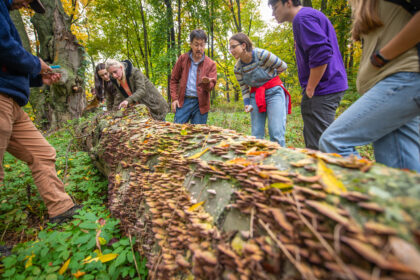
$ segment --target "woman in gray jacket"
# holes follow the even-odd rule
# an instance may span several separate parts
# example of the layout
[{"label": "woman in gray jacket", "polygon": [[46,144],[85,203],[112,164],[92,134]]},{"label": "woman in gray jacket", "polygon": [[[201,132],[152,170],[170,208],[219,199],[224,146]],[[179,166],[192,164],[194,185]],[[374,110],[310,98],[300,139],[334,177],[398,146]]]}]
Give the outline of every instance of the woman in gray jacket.
[{"label": "woman in gray jacket", "polygon": [[148,107],[153,118],[157,120],[165,120],[166,115],[169,111],[169,106],[163,97],[147,77],[137,68],[133,67],[132,63],[128,60],[121,62],[114,60],[108,60],[106,63],[106,68],[111,76],[111,80],[116,88],[118,89],[118,93],[113,103],[119,104],[117,108],[124,108],[131,104],[139,103],[147,106]]}]

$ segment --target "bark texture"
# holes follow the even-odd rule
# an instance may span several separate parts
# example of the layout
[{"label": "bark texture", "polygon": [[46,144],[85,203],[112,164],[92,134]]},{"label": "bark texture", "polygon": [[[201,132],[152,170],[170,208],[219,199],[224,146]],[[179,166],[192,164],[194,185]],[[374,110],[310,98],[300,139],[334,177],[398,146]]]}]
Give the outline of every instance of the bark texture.
[{"label": "bark texture", "polygon": [[420,207],[420,175],[388,168],[365,160],[345,159],[313,151],[281,148],[273,142],[257,140],[230,130],[204,125],[182,125],[150,120],[142,105],[111,115],[103,116],[80,126],[81,146],[89,152],[96,165],[109,179],[109,207],[113,215],[120,218],[127,234],[137,237],[139,251],[148,257],[149,274],[152,279],[419,279]]},{"label": "bark texture", "polygon": [[70,28],[71,24],[69,18],[65,13],[62,6],[61,1],[53,0],[43,0],[42,2],[46,9],[46,14],[35,14],[31,20],[38,36],[40,47],[40,57],[48,63],[53,64],[60,65],[61,69],[57,71],[62,72],[62,78],[59,84],[41,89],[35,89],[31,91],[31,97],[30,101],[34,109],[36,117],[36,121],[45,129],[54,129],[58,127],[67,120],[80,117],[84,108],[86,107],[86,99],[83,87],[84,83],[84,58],[85,52],[83,47],[78,43],[76,38],[71,32]]}]

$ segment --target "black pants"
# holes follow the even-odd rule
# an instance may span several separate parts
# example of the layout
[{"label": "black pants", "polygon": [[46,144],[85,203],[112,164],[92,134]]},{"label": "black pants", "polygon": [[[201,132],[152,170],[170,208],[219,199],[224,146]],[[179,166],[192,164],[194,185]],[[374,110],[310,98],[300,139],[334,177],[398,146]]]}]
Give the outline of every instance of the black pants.
[{"label": "black pants", "polygon": [[304,124],[303,132],[306,149],[307,148],[318,150],[318,143],[320,138],[322,134],[335,119],[335,114],[341,100],[345,92],[345,91],[324,95],[318,96],[313,96],[312,98],[308,98],[304,90],[302,97],[301,104],[301,112]]}]

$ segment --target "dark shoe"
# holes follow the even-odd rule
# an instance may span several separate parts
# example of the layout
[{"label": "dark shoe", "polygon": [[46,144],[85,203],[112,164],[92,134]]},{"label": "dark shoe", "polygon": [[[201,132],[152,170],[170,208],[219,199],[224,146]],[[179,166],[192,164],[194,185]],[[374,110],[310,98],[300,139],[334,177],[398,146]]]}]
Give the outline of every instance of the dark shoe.
[{"label": "dark shoe", "polygon": [[11,255],[11,248],[6,246],[0,246],[0,258],[2,257],[6,257]]},{"label": "dark shoe", "polygon": [[63,213],[59,215],[49,219],[49,223],[61,224],[62,223],[71,219],[83,206],[84,205],[74,205],[73,207]]}]

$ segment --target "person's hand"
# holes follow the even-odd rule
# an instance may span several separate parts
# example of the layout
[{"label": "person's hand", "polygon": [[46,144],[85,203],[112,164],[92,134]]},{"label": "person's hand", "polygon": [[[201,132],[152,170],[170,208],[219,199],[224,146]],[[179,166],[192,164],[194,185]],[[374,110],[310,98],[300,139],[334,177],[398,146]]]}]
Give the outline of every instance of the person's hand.
[{"label": "person's hand", "polygon": [[312,98],[314,95],[314,89],[306,88],[305,92],[308,97],[308,98]]},{"label": "person's hand", "polygon": [[49,85],[56,83],[60,80],[61,76],[61,74],[59,73],[52,73],[52,72],[50,73],[42,74],[42,80],[44,84]]},{"label": "person's hand", "polygon": [[202,83],[206,84],[210,83],[213,79],[208,77],[203,77],[202,79]]},{"label": "person's hand", "polygon": [[172,102],[171,106],[172,112],[176,113],[174,112],[176,112],[176,108],[180,107],[179,102],[180,101],[176,100]]},{"label": "person's hand", "polygon": [[245,108],[245,112],[247,112],[248,113],[253,111],[253,109],[252,105],[246,105]]},{"label": "person's hand", "polygon": [[118,109],[125,108],[127,108],[128,104],[128,101],[124,101],[120,103]]},{"label": "person's hand", "polygon": [[48,74],[52,73],[52,68],[48,65],[40,58],[39,59],[41,65],[41,69],[40,74]]}]

